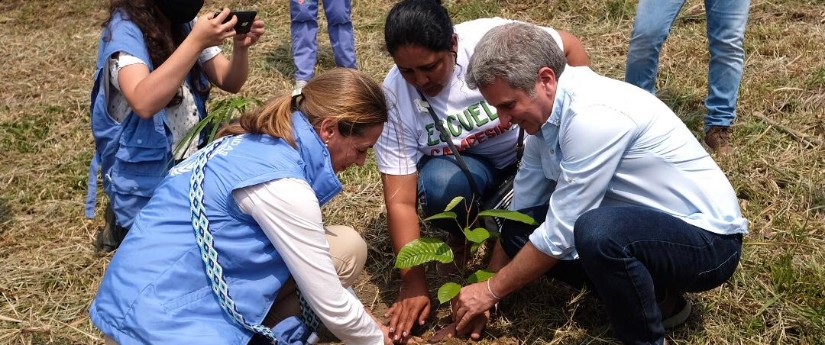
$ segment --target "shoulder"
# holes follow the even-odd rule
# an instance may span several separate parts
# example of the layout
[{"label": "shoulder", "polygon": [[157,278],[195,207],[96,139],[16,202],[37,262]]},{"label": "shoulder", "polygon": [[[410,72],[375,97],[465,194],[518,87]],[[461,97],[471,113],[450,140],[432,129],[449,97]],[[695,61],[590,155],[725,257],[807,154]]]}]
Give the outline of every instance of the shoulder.
[{"label": "shoulder", "polygon": [[387,74],[383,81],[383,85],[387,90],[394,91],[401,89],[405,89],[408,85],[401,75],[401,74],[397,66],[393,64],[393,66]]},{"label": "shoulder", "polygon": [[393,66],[383,81],[383,85],[385,93],[385,96],[393,105],[398,106],[398,102],[404,101],[409,98],[409,95],[413,92],[412,87],[401,75],[397,67],[398,66]]}]

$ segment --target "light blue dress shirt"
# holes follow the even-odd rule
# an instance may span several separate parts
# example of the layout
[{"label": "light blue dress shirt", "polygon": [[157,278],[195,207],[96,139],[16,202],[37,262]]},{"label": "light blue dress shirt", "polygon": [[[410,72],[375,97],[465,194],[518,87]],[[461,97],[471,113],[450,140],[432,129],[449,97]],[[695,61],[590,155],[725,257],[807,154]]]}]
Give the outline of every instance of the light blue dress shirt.
[{"label": "light blue dress shirt", "polygon": [[[549,209],[545,220],[530,236],[531,243],[544,254],[561,259],[577,259],[578,255],[574,246],[574,222],[585,212],[599,207],[620,206],[642,206],[659,210],[705,230],[720,234],[747,233],[748,222],[741,213],[736,195],[726,176],[678,117],[663,103],[650,93],[629,84],[598,75],[586,67],[568,67],[559,78],[552,114],[536,135],[527,138],[524,156],[515,181],[514,200],[510,207],[514,210],[549,203]],[[558,183],[553,191],[553,180]]]}]

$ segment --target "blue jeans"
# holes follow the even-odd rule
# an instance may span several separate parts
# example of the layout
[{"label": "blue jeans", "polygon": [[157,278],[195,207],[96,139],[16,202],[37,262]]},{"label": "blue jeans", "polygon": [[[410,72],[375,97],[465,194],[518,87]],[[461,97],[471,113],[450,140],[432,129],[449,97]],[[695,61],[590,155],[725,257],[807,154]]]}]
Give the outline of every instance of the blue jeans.
[{"label": "blue jeans", "polygon": [[[307,81],[313,77],[317,56],[317,43],[316,39],[318,27],[318,0],[290,0],[291,30],[293,59],[296,67],[295,80],[302,80]],[[328,24],[328,31],[337,67],[356,68],[356,56],[354,44],[353,26],[351,20],[351,0],[324,0],[323,4]]]},{"label": "blue jeans", "polygon": [[[438,213],[444,212],[445,207],[456,197],[462,196],[466,199],[452,210],[456,213],[458,222],[450,219],[434,220],[430,222],[434,227],[447,231],[451,234],[460,238],[464,237],[462,230],[467,226],[468,219],[472,223],[478,211],[476,204],[469,202],[474,194],[465,173],[461,169],[454,156],[424,156],[417,165],[419,173],[418,177],[417,196],[425,218]],[[494,193],[505,179],[515,173],[515,166],[497,170],[492,163],[485,158],[461,152],[461,156],[467,165],[474,179],[476,185],[482,193],[481,202],[486,197]]]},{"label": "blue jeans", "polygon": [[[741,254],[742,234],[719,235],[691,225],[677,218],[654,209],[643,207],[606,207],[591,210],[580,216],[574,225],[576,248],[579,254],[579,260],[560,261],[547,275],[576,286],[586,284],[596,292],[606,307],[615,336],[626,344],[662,344],[664,337],[661,312],[656,301],[667,293],[697,292],[712,289],[727,281],[736,269]],[[526,242],[531,231],[530,227],[507,221],[500,241],[508,255],[513,257]],[[547,210],[546,206],[522,211],[542,220]]]},{"label": "blue jeans", "polygon": [[[710,58],[708,74],[708,93],[705,103],[708,112],[704,122],[706,132],[713,126],[731,126],[736,116],[736,104],[743,71],[744,55],[743,43],[749,8],[750,0],[704,0],[707,17],[707,33],[709,44]],[[655,85],[661,48],[668,35],[678,13],[686,0],[640,0],[630,40],[627,62],[625,80],[643,89],[655,94]]]}]

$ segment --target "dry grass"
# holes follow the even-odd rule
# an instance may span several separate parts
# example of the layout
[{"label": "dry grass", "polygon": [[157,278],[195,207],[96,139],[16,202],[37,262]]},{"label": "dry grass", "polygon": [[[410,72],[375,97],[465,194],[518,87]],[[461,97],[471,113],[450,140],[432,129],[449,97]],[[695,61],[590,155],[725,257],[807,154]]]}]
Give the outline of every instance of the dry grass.
[{"label": "dry grass", "polygon": [[[747,58],[735,135],[736,155],[719,163],[732,181],[751,226],[740,268],[731,281],[720,288],[690,297],[697,307],[688,324],[668,334],[676,344],[825,344],[825,146],[825,62],[825,5],[819,0],[753,0],[746,40]],[[100,333],[89,322],[87,311],[110,257],[94,257],[91,242],[101,219],[87,220],[82,215],[87,167],[93,150],[88,119],[88,98],[104,1],[83,0],[68,2],[5,0],[0,4],[0,51],[2,90],[0,94],[0,251],[0,265],[7,273],[0,275],[0,344],[70,344],[101,343]],[[571,31],[583,40],[597,72],[621,79],[636,1],[616,0],[568,0],[503,2],[479,0],[445,0],[458,22],[481,16],[502,16],[536,22]],[[544,343],[554,344],[613,343],[602,308],[591,296],[541,280],[506,300],[482,344]],[[351,224],[362,230],[370,245],[371,260],[357,290],[366,305],[380,313],[396,298],[397,275],[392,269],[393,258],[386,233],[380,183],[374,164],[342,174],[347,189],[326,211],[329,222]],[[702,1],[689,0],[664,49],[660,77],[661,95],[693,129],[699,131],[706,85],[707,55]],[[257,9],[268,25],[268,33],[252,53],[252,76],[241,94],[263,99],[290,88],[293,70],[289,53],[288,7],[285,1],[258,0],[228,7]],[[393,63],[383,51],[383,19],[392,1],[356,1],[353,9],[360,68],[380,80]],[[320,69],[333,67],[331,51],[322,23]],[[787,128],[807,137],[802,141],[786,133]],[[756,113],[774,120],[780,127],[763,122]],[[423,331],[429,333],[438,324],[432,321]],[[218,8],[217,2],[208,0],[207,8]]]}]

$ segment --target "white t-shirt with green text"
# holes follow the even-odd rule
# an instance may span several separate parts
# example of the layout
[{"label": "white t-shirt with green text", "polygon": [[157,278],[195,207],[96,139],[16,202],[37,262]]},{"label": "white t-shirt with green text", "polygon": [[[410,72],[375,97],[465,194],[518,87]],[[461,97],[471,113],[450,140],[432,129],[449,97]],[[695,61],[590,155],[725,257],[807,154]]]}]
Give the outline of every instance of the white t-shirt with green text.
[{"label": "white t-shirt with green text", "polygon": [[[465,71],[475,47],[485,33],[491,29],[514,21],[501,18],[483,18],[455,25],[454,30],[458,37],[457,65],[447,86],[436,97],[426,97],[429,104],[433,109],[458,150],[486,157],[498,168],[505,168],[515,162],[515,147],[518,135],[518,126],[500,123],[495,108],[486,103],[478,90],[471,90],[465,81]],[[375,147],[377,163],[380,171],[390,175],[406,175],[415,173],[418,161],[425,155],[435,156],[451,154],[446,142],[442,141],[429,112],[422,104],[420,97],[414,86],[405,81],[395,65],[384,80],[384,84],[390,109],[388,122]],[[555,29],[545,28],[553,37],[563,51],[561,38]]]}]

